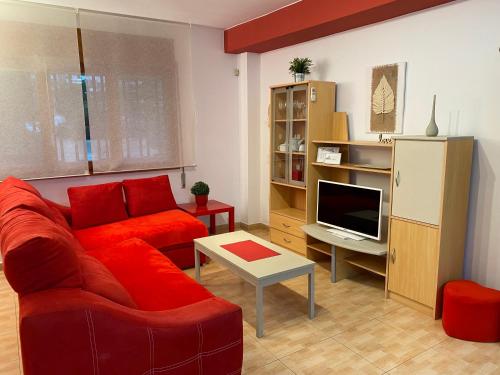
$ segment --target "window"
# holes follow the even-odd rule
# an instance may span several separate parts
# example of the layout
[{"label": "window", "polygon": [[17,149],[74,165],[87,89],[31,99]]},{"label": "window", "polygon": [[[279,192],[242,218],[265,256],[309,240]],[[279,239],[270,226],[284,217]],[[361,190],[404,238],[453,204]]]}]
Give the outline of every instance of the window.
[{"label": "window", "polygon": [[[0,2],[0,129],[3,141],[0,150],[0,179],[10,174],[25,178],[34,178],[134,170],[172,168],[194,165],[194,104],[191,76],[190,29],[188,25],[110,15],[87,11],[78,13],[73,9],[13,2]],[[80,45],[76,34],[80,27]]]},{"label": "window", "polygon": [[0,145],[0,180],[11,173],[22,178],[45,177],[88,173],[88,166],[85,145],[85,138],[81,83],[76,34],[76,20],[74,11],[57,8],[19,3],[1,2],[0,7],[0,86],[0,132],[2,141]]}]

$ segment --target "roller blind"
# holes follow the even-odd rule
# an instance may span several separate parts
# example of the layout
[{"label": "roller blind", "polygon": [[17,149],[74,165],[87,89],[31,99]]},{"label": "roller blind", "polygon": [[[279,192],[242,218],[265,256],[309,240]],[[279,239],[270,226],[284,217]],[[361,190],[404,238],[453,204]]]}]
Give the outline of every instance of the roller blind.
[{"label": "roller blind", "polygon": [[0,131],[2,141],[0,145],[0,179],[12,174],[22,178],[47,177],[88,173],[88,168],[85,139],[84,116],[76,31],[76,11],[38,5],[13,2],[0,2]]},{"label": "roller blind", "polygon": [[85,69],[85,82],[91,143],[90,147],[94,172],[101,172],[164,168],[194,165],[194,142],[193,131],[195,119],[191,76],[190,29],[188,25],[170,23],[82,11],[78,13]]}]

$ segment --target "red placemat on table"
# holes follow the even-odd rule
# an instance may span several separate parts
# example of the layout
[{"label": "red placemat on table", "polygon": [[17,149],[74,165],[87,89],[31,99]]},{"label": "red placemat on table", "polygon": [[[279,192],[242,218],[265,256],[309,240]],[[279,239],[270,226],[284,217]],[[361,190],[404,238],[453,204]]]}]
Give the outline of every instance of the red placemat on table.
[{"label": "red placemat on table", "polygon": [[253,261],[267,258],[279,255],[281,254],[255,242],[251,240],[247,240],[223,245],[220,246],[227,250],[245,260],[249,262]]}]

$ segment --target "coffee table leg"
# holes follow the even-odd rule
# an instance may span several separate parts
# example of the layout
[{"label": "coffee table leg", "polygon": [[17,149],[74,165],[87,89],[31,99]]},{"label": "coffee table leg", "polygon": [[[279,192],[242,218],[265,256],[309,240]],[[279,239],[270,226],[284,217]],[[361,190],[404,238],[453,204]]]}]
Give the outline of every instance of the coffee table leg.
[{"label": "coffee table leg", "polygon": [[211,214],[210,217],[210,224],[209,233],[212,235],[216,234],[216,218],[215,214]]},{"label": "coffee table leg", "polygon": [[314,288],[314,268],[308,275],[308,307],[309,319],[313,319],[315,315]]},{"label": "coffee table leg", "polygon": [[196,281],[200,282],[201,281],[200,270],[200,254],[199,250],[198,250],[195,245],[194,251],[195,261],[195,277]]},{"label": "coffee table leg", "polygon": [[264,323],[263,310],[263,287],[258,285],[256,287],[256,335],[258,338],[263,337],[264,331],[264,326],[263,328]]}]

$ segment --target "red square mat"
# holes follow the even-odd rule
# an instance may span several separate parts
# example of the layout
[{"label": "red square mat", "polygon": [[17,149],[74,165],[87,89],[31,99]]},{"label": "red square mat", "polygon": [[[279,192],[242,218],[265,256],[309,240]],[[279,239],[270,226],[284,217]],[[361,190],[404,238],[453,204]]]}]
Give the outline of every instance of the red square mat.
[{"label": "red square mat", "polygon": [[281,254],[270,249],[251,240],[246,240],[238,242],[222,245],[220,246],[227,250],[245,260],[249,262],[267,258],[280,255]]}]

